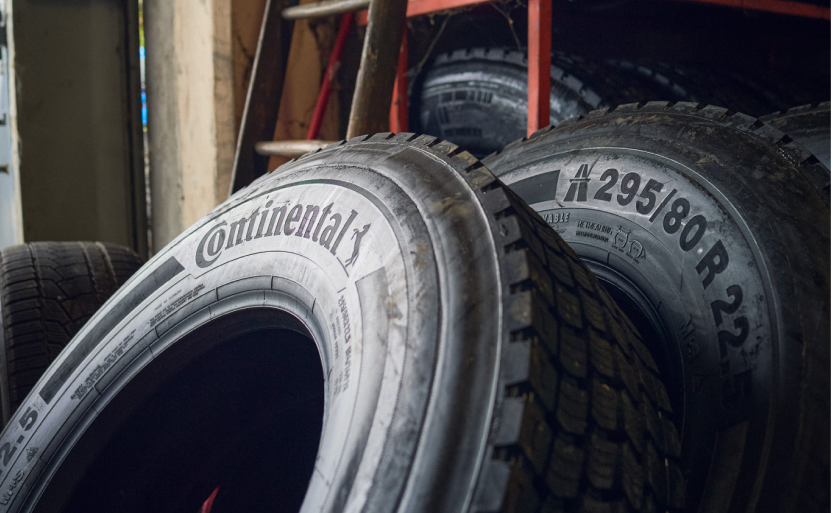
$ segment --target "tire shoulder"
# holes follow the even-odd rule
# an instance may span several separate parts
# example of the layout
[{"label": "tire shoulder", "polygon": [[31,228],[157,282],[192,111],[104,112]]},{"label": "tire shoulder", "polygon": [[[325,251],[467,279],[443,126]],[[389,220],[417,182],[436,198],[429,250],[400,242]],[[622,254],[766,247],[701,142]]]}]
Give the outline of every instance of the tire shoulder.
[{"label": "tire shoulder", "polygon": [[831,173],[817,158],[783,132],[756,118],[740,113],[733,113],[726,108],[689,102],[657,102],[624,104],[614,108],[598,109],[587,114],[567,119],[555,126],[544,127],[527,138],[521,139],[509,144],[501,151],[484,158],[484,162],[488,166],[504,158],[510,153],[523,152],[527,146],[548,144],[548,137],[557,138],[562,134],[560,130],[571,126],[578,130],[590,128],[625,114],[641,114],[654,115],[660,113],[678,114],[710,122],[741,133],[751,134],[761,140],[761,142],[777,149],[818,192],[829,209],[830,205]]}]

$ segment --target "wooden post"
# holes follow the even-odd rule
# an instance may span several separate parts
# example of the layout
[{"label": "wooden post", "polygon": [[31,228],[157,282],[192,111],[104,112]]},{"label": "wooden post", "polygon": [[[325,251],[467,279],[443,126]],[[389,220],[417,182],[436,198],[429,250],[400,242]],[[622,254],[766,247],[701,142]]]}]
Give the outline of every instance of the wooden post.
[{"label": "wooden post", "polygon": [[350,116],[347,132],[347,139],[357,136],[387,131],[389,127],[389,111],[395,79],[400,45],[394,43],[401,41],[404,30],[407,0],[371,0],[368,17],[368,23]]},{"label": "wooden post", "polygon": [[282,20],[281,11],[290,3],[286,0],[269,0],[266,5],[251,76],[241,125],[237,140],[237,145],[231,183],[231,193],[239,190],[267,172],[267,158],[255,154],[255,143],[271,140],[274,132],[283,86],[292,32],[292,21]]},{"label": "wooden post", "polygon": [[528,106],[527,132],[528,136],[550,123],[550,95],[551,79],[550,75],[551,49],[552,0],[529,0],[528,13]]}]

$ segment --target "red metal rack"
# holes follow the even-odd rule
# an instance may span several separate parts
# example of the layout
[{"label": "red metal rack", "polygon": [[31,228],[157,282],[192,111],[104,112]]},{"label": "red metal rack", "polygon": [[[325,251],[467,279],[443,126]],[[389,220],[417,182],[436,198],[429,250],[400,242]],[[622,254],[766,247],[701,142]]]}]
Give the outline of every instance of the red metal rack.
[{"label": "red metal rack", "polygon": [[[279,0],[269,0],[264,18],[242,124],[240,131],[232,183],[232,192],[238,190],[266,171],[264,162],[259,162],[254,155],[256,145],[261,154],[283,154],[273,143],[259,142],[270,138],[277,115],[277,106],[283,84],[288,43],[292,21],[280,17],[293,19],[356,12],[355,20],[358,25],[368,25],[368,6],[371,0],[326,0],[313,4],[307,4],[283,10]],[[552,0],[528,0],[528,102],[527,131],[528,135],[549,124],[550,84],[550,53],[552,33]],[[783,0],[666,0],[672,1],[718,5],[802,17],[830,20],[830,8],[806,3]],[[407,31],[404,32],[398,56],[391,63],[398,61],[389,114],[389,129],[393,132],[406,131],[408,126],[407,69]],[[318,127],[328,100],[333,71],[340,52],[337,45],[322,85],[314,119],[306,141],[286,141],[283,145],[295,152],[325,143],[316,140]],[[413,17],[495,1],[491,0],[409,0],[404,16]],[[351,19],[345,14],[337,40],[342,45]],[[351,127],[355,120],[366,114],[362,112],[351,112]],[[281,51],[263,47],[282,41]],[[265,105],[265,109],[250,112],[251,105]],[[394,52],[397,45],[386,44]],[[396,20],[385,19],[386,24]],[[263,55],[268,55],[269,61],[264,60]],[[373,0],[380,2],[397,0]]]}]

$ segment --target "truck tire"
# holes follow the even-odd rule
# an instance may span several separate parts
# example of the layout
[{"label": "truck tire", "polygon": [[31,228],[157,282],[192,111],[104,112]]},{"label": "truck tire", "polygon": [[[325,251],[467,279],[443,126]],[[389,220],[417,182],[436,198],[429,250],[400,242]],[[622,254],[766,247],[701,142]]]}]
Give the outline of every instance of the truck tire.
[{"label": "truck tire", "polygon": [[52,361],[102,304],[143,264],[141,258],[129,248],[110,243],[92,242],[36,242],[0,249],[0,349],[0,397],[4,425]]},{"label": "truck tire", "polygon": [[0,436],[0,505],[7,511],[90,511],[195,511],[219,487],[211,511],[245,511],[266,505],[280,511],[456,512],[578,510],[677,511],[685,492],[675,459],[679,446],[667,399],[653,361],[627,321],[577,257],[543,222],[471,155],[432,137],[404,133],[363,136],[333,145],[289,163],[237,193],[161,251],[109,300],[55,361]]},{"label": "truck tire", "polygon": [[[527,77],[526,57],[524,53],[498,48],[476,48],[471,50],[463,49],[439,55],[410,90],[412,117],[416,124],[417,131],[446,139],[458,145],[480,158],[500,149],[526,133]],[[552,123],[585,113],[601,106],[601,98],[567,70],[553,63],[551,71],[550,119]]]},{"label": "truck tire", "polygon": [[[649,83],[653,83],[663,88],[660,92],[651,99],[662,98],[674,101],[688,101],[723,107],[733,111],[758,116],[780,109],[782,103],[777,99],[775,94],[751,80],[734,73],[729,73],[722,70],[705,70],[659,62],[641,60],[635,62],[623,60],[617,61],[611,60],[607,63],[624,74],[631,75]],[[638,101],[649,101],[643,98]]]},{"label": "truck tire", "polygon": [[[469,50],[463,49],[439,55],[424,73],[416,79],[410,93],[411,119],[415,120],[417,131],[446,139],[459,145],[479,158],[499,150],[509,143],[526,135],[527,103],[527,63],[525,53],[499,48],[486,49],[477,48]],[[676,100],[694,100],[685,90],[658,74],[647,79],[630,62],[612,66],[605,63],[593,63],[576,56],[553,52],[551,69],[550,122],[556,124],[561,121],[602,107],[661,98]]]},{"label": "truck tire", "polygon": [[831,165],[831,118],[830,101],[815,105],[805,105],[780,112],[776,112],[759,118],[764,122],[783,132],[808,150],[830,171]]},{"label": "truck tire", "polygon": [[[750,117],[692,103],[651,103],[598,111],[537,132],[483,161],[497,176],[543,216],[610,289],[641,332],[660,369],[679,423],[689,511],[823,511],[829,509],[830,255],[829,172],[777,130]],[[810,181],[826,176],[826,200]]]}]

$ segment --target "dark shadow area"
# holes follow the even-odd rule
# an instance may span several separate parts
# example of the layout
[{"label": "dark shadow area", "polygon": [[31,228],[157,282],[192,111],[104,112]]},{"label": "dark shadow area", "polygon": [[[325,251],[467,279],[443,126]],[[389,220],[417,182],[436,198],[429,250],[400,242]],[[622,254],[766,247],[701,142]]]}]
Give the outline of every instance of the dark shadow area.
[{"label": "dark shadow area", "polygon": [[[683,76],[675,77],[666,70],[661,72],[689,87],[704,91],[716,90],[723,94],[707,99],[735,104],[736,95],[757,96],[763,112],[744,112],[754,116],[762,116],[777,109],[830,100],[831,76],[831,24],[825,20],[694,2],[674,1],[595,0],[589,1],[553,2],[552,51],[580,57],[597,65],[629,63],[652,66],[659,63],[685,70]],[[527,52],[527,3],[514,2],[479,5],[457,12],[410,19],[409,66],[413,71],[424,59],[429,67],[432,58],[444,52],[481,47],[518,49]],[[646,97],[644,101],[676,99],[666,92],[662,97]],[[829,2],[809,1],[814,4],[829,6]]]},{"label": "dark shadow area", "polygon": [[[181,512],[196,513],[215,488],[220,487],[211,513],[247,511],[296,512],[301,505],[314,464],[323,421],[324,389],[322,367],[316,346],[309,338],[290,330],[266,329],[233,337],[195,358],[137,406],[107,439],[106,444],[81,479],[63,510],[68,513],[97,511],[142,512]],[[108,408],[125,408],[125,404],[114,401]],[[142,371],[135,381],[137,387],[142,384]],[[116,400],[129,400],[129,394]]]}]

